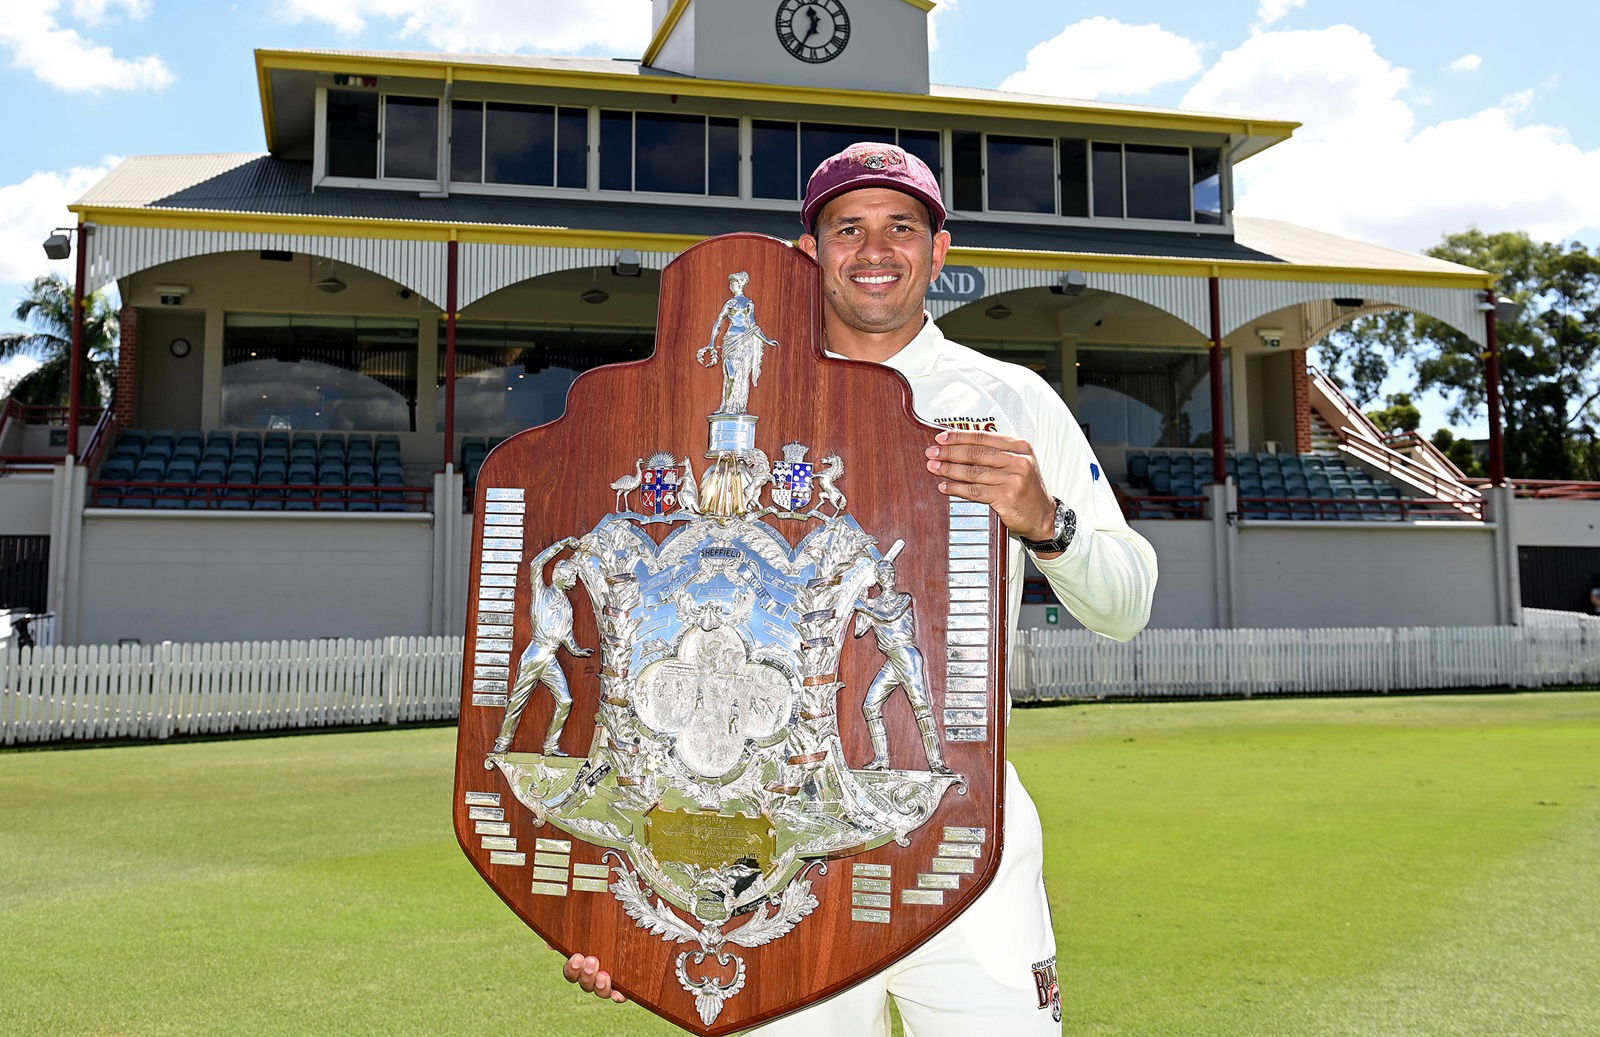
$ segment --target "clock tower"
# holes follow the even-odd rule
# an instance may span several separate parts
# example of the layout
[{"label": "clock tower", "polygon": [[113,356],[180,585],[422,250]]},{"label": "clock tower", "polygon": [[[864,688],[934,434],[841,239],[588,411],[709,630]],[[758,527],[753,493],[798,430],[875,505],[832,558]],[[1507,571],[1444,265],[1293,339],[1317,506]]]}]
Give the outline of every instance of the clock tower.
[{"label": "clock tower", "polygon": [[928,88],[927,19],[933,0],[653,0],[654,35],[643,62],[649,67],[705,79],[748,81],[844,89],[926,93]]}]

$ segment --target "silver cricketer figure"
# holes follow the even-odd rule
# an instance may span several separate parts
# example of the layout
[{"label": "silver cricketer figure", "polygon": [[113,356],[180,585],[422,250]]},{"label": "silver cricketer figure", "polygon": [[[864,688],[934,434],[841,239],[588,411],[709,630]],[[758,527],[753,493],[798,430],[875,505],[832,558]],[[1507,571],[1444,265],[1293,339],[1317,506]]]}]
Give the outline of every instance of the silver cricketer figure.
[{"label": "silver cricketer figure", "polygon": [[573,608],[565,593],[575,585],[578,574],[577,566],[569,559],[557,563],[553,569],[550,584],[544,583],[541,575],[545,564],[554,554],[578,542],[567,537],[543,551],[529,564],[536,577],[530,607],[532,629],[529,642],[519,660],[516,682],[509,697],[502,726],[491,753],[498,754],[508,750],[523,712],[535,687],[542,683],[555,698],[555,709],[542,747],[545,755],[567,756],[559,748],[559,738],[573,704],[566,677],[556,657],[563,645],[576,657],[589,657],[594,650],[580,647],[573,637]]},{"label": "silver cricketer figure", "polygon": [[888,733],[883,717],[883,705],[896,687],[902,688],[913,710],[922,738],[930,771],[944,776],[955,773],[944,762],[928,690],[924,659],[916,645],[916,629],[912,594],[895,591],[896,572],[893,560],[902,544],[898,544],[875,565],[876,581],[882,592],[872,599],[864,595],[854,605],[855,616],[854,637],[861,638],[869,629],[875,633],[878,646],[887,659],[866,693],[863,708],[875,757],[865,768],[869,770],[890,770]]}]

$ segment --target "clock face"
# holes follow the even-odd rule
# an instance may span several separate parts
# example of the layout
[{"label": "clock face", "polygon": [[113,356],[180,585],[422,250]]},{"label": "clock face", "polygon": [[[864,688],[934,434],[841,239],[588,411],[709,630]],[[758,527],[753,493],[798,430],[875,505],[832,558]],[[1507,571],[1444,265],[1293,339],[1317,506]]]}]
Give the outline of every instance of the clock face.
[{"label": "clock face", "polygon": [[179,358],[185,357],[191,352],[191,345],[188,339],[179,337],[181,338],[174,338],[169,344],[169,350],[172,355]]},{"label": "clock face", "polygon": [[794,57],[809,63],[827,62],[840,54],[849,41],[850,29],[849,17],[840,0],[781,0],[776,13],[776,30],[780,42]]}]

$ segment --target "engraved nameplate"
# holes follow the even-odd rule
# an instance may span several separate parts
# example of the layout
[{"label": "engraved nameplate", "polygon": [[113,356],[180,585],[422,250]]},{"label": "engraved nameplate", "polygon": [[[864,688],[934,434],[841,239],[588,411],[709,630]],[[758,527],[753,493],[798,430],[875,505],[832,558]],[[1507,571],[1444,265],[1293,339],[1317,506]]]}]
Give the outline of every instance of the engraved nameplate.
[{"label": "engraved nameplate", "polygon": [[959,615],[987,615],[989,608],[988,601],[950,601],[949,614],[953,617]]},{"label": "engraved nameplate", "polygon": [[484,574],[480,576],[479,583],[481,587],[507,588],[515,586],[516,575],[508,575]]},{"label": "engraved nameplate", "polygon": [[485,586],[487,587],[480,587],[480,597],[487,599],[510,599],[514,597],[514,590],[507,587]]},{"label": "engraved nameplate", "polygon": [[986,841],[987,830],[983,828],[945,826],[942,838],[944,842],[961,843],[976,843],[980,844]]},{"label": "engraved nameplate", "polygon": [[490,863],[496,864],[520,866],[526,864],[526,854],[522,852],[500,851],[491,851],[490,856]]},{"label": "engraved nameplate", "polygon": [[943,890],[915,889],[907,889],[901,891],[901,900],[903,904],[914,905],[928,905],[937,906],[943,904]]},{"label": "engraved nameplate", "polygon": [[985,678],[985,689],[987,685],[988,665],[984,662],[957,662],[953,661],[947,664],[947,674],[952,677],[961,676],[981,676]]},{"label": "engraved nameplate", "polygon": [[890,878],[892,874],[891,866],[886,864],[854,863],[852,867],[852,875],[857,876],[862,876],[876,878]]},{"label": "engraved nameplate", "polygon": [[959,876],[951,874],[931,874],[923,873],[918,875],[918,886],[925,889],[954,890],[959,888]]},{"label": "engraved nameplate", "polygon": [[965,615],[953,614],[948,617],[947,623],[948,629],[987,629],[989,625],[986,615]]},{"label": "engraved nameplate", "polygon": [[509,680],[509,667],[484,665],[474,665],[474,679],[486,679]]},{"label": "engraved nameplate", "polygon": [[955,601],[978,601],[987,602],[989,598],[987,583],[981,586],[952,586],[950,590],[950,600]]},{"label": "engraved nameplate", "polygon": [[493,850],[514,850],[518,848],[515,838],[484,836],[481,840],[482,849]]},{"label": "engraved nameplate", "polygon": [[542,881],[566,883],[567,878],[567,871],[565,867],[560,868],[540,867],[535,866],[532,871],[534,879]]},{"label": "engraved nameplate", "polygon": [[508,696],[504,694],[489,694],[477,693],[472,696],[472,705],[482,707],[505,708],[508,701]]},{"label": "engraved nameplate", "polygon": [[960,529],[949,532],[949,543],[953,545],[962,544],[986,544],[989,540],[989,534],[987,530],[969,530]]},{"label": "engraved nameplate", "polygon": [[949,562],[949,568],[951,572],[960,572],[965,573],[978,572],[987,573],[989,569],[988,559],[970,559],[952,558]]},{"label": "engraved nameplate", "polygon": [[469,791],[464,793],[464,804],[471,806],[499,806],[501,799],[500,793],[480,792]]},{"label": "engraved nameplate", "polygon": [[565,884],[535,881],[531,883],[531,892],[535,894],[564,897],[568,895],[568,890]]},{"label": "engraved nameplate", "polygon": [[518,566],[512,563],[500,562],[483,562],[479,571],[486,575],[493,574],[510,575],[515,576],[518,571]]},{"label": "engraved nameplate", "polygon": [[945,708],[944,713],[944,724],[952,726],[979,726],[986,725],[988,721],[986,709],[953,709]]},{"label": "engraved nameplate", "polygon": [[986,741],[988,737],[987,728],[979,727],[962,727],[958,728],[945,728],[945,742],[981,742]]},{"label": "engraved nameplate", "polygon": [[478,820],[503,821],[505,817],[505,809],[501,807],[475,806],[469,808],[468,815],[469,819]]},{"label": "engraved nameplate", "polygon": [[513,525],[520,526],[524,520],[517,515],[506,513],[492,513],[483,515],[482,522],[487,526],[500,526]]},{"label": "engraved nameplate", "polygon": [[[494,653],[498,652],[509,653],[512,648],[512,641],[503,639],[475,639],[475,653]],[[478,658],[483,658],[480,654]]]},{"label": "engraved nameplate", "polygon": [[951,514],[950,523],[950,529],[976,529],[987,530],[989,526],[989,518],[985,515],[963,515]]},{"label": "engraved nameplate", "polygon": [[972,859],[958,858],[937,858],[932,859],[932,868],[935,873],[972,874],[975,869],[975,863]]},{"label": "engraved nameplate", "polygon": [[[478,617],[477,623],[481,626],[501,627],[513,625],[514,621],[510,616],[498,614],[485,614]],[[502,633],[500,636],[509,636],[509,634]]]},{"label": "engraved nameplate", "polygon": [[954,692],[960,691],[981,693],[987,690],[988,683],[986,678],[975,678],[951,675],[946,684],[947,690]]},{"label": "engraved nameplate", "polygon": [[501,652],[475,652],[475,663],[480,662],[491,665],[509,666],[509,653]]},{"label": "engraved nameplate", "polygon": [[574,877],[571,881],[571,887],[572,891],[604,893],[610,889],[607,879],[588,877]]},{"label": "engraved nameplate", "polygon": [[949,504],[949,514],[953,516],[968,515],[982,515],[987,516],[990,510],[990,505],[981,502],[960,500],[952,500]]},{"label": "engraved nameplate", "polygon": [[483,680],[473,680],[473,691],[494,694],[505,694],[509,691],[506,681]]},{"label": "engraved nameplate", "polygon": [[496,562],[515,563],[521,561],[521,551],[512,551],[484,550],[481,556],[483,562]]},{"label": "engraved nameplate", "polygon": [[526,492],[525,488],[485,487],[486,501],[525,501]]},{"label": "engraved nameplate", "polygon": [[970,709],[982,709],[987,707],[986,696],[981,694],[965,693],[947,693],[944,699],[945,708]]},{"label": "engraved nameplate", "polygon": [[520,538],[515,539],[503,538],[492,538],[486,537],[483,542],[485,550],[500,551],[520,551],[524,541]]},{"label": "engraved nameplate", "polygon": [[852,884],[852,889],[856,891],[876,893],[887,893],[891,891],[891,880],[862,877],[853,877]]},{"label": "engraved nameplate", "polygon": [[475,834],[482,835],[508,836],[512,834],[509,822],[483,821],[477,821],[474,827]]},{"label": "engraved nameplate", "polygon": [[890,911],[864,908],[852,908],[852,919],[856,921],[888,924],[891,920]]},{"label": "engraved nameplate", "polygon": [[534,862],[535,867],[558,868],[565,871],[571,861],[568,855],[536,852]]},{"label": "engraved nameplate", "polygon": [[949,545],[948,550],[949,559],[968,558],[966,559],[978,558],[987,559],[989,555],[988,545]]},{"label": "engraved nameplate", "polygon": [[977,858],[981,856],[981,845],[973,843],[940,843],[937,850],[937,854],[942,857],[962,857]]},{"label": "engraved nameplate", "polygon": [[609,866],[602,864],[579,863],[572,865],[573,875],[590,878],[609,878],[611,870]]},{"label": "engraved nameplate", "polygon": [[947,651],[947,657],[954,662],[973,661],[984,661],[988,659],[988,647],[974,647],[948,646]]},{"label": "engraved nameplate", "polygon": [[539,852],[570,854],[572,843],[568,840],[560,840],[544,838],[536,839],[535,850]]},{"label": "engraved nameplate", "polygon": [[504,501],[491,501],[486,502],[485,513],[520,514],[525,513],[526,507],[524,503]]},{"label": "engraved nameplate", "polygon": [[887,909],[892,907],[892,898],[887,894],[865,893],[852,893],[852,905],[860,907],[880,908]]},{"label": "engraved nameplate", "polygon": [[987,645],[990,639],[990,632],[985,629],[972,630],[952,629],[948,631],[947,640],[949,645],[967,645],[972,646]]},{"label": "engraved nameplate", "polygon": [[478,606],[479,612],[509,612],[514,611],[514,602],[509,600],[503,601],[498,601],[479,598]]}]

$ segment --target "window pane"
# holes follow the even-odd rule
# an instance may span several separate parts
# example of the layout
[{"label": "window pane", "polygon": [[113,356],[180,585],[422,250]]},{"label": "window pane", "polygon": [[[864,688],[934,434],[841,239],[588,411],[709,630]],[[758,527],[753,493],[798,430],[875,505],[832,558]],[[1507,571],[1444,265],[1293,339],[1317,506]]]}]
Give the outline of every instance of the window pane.
[{"label": "window pane", "polygon": [[490,102],[485,105],[485,182],[493,183],[550,186],[553,181],[554,151],[554,111],[552,107]]},{"label": "window pane", "polygon": [[796,122],[752,121],[752,188],[754,197],[791,200],[799,197],[798,143]]},{"label": "window pane", "polygon": [[925,162],[933,172],[936,179],[942,181],[941,135],[938,131],[900,130],[898,143],[901,148]]},{"label": "window pane", "polygon": [[613,190],[627,191],[632,189],[633,157],[633,119],[631,111],[601,111],[600,142],[600,189]]},{"label": "window pane", "polygon": [[865,142],[893,143],[895,139],[895,130],[876,127],[835,124],[802,123],[801,128],[801,173],[807,180],[821,162],[854,143]]},{"label": "window pane", "polygon": [[1193,202],[1195,223],[1218,224],[1223,223],[1221,179],[1221,154],[1218,148],[1194,148],[1193,153]]},{"label": "window pane", "polygon": [[709,118],[708,123],[708,194],[722,196],[739,196],[739,133],[738,120],[733,118]]},{"label": "window pane", "polygon": [[415,321],[323,316],[227,314],[224,326],[224,363],[222,375],[222,425],[237,428],[353,429],[391,431],[415,431],[417,325]]},{"label": "window pane", "polygon": [[327,94],[326,116],[327,176],[377,178],[378,96],[373,93],[329,90]]},{"label": "window pane", "polygon": [[1124,213],[1123,205],[1122,148],[1120,144],[1094,143],[1092,150],[1094,217],[1122,217]]},{"label": "window pane", "polygon": [[1054,213],[1056,205],[1054,150],[1052,140],[992,135],[988,139],[988,208],[993,211],[1040,213]]},{"label": "window pane", "polygon": [[1088,142],[1080,139],[1061,139],[1059,143],[1060,148],[1061,212],[1063,216],[1085,217],[1089,215]]},{"label": "window pane", "polygon": [[706,119],[702,116],[640,112],[635,115],[635,190],[640,191],[705,194],[705,151]]},{"label": "window pane", "polygon": [[[1203,448],[1210,445],[1210,420],[1209,357],[1205,350],[1126,349],[1117,347],[1079,346],[1077,353],[1078,403],[1074,411],[1093,445],[1119,445],[1140,448]],[[1230,367],[1225,354],[1223,366],[1225,408],[1232,406],[1228,378]],[[1225,434],[1231,443],[1231,411],[1224,409]]]},{"label": "window pane", "polygon": [[433,98],[385,97],[384,148],[384,177],[391,178],[436,180],[438,175],[437,159],[438,149],[438,101]]},{"label": "window pane", "polygon": [[454,101],[451,108],[451,181],[475,183],[482,181],[483,117],[483,103],[475,101]]},{"label": "window pane", "polygon": [[559,109],[558,119],[557,186],[567,188],[587,188],[588,114],[587,109],[563,107]]},{"label": "window pane", "polygon": [[[580,372],[600,365],[644,358],[652,352],[654,338],[650,329],[547,329],[534,326],[462,321],[457,324],[455,414],[457,432],[480,435],[507,435],[553,420],[563,414],[568,388]],[[435,382],[438,399],[438,430],[442,431],[444,356],[441,348]],[[445,333],[441,322],[440,342]]]},{"label": "window pane", "polygon": [[981,211],[983,206],[982,165],[982,139],[979,133],[952,132],[953,196],[953,208],[960,210]]},{"label": "window pane", "polygon": [[1127,195],[1127,215],[1131,218],[1190,221],[1191,174],[1189,154],[1186,148],[1128,144],[1125,148]]}]

